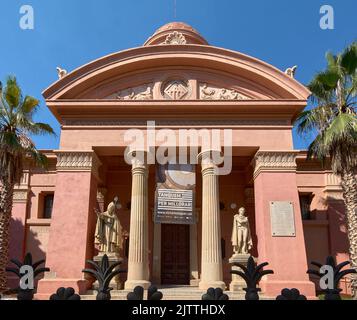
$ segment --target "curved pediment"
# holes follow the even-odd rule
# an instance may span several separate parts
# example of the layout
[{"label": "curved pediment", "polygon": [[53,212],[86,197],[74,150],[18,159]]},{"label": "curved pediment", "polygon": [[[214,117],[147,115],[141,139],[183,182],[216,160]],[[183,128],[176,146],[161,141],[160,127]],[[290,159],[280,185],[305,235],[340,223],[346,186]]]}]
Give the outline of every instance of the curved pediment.
[{"label": "curved pediment", "polygon": [[268,64],[238,52],[205,45],[184,44],[186,45],[155,45],[142,47],[119,52],[99,59],[81,67],[70,73],[45,90],[43,94],[47,100],[74,99],[135,100],[245,100],[306,100],[310,93],[305,87],[284,73]]}]

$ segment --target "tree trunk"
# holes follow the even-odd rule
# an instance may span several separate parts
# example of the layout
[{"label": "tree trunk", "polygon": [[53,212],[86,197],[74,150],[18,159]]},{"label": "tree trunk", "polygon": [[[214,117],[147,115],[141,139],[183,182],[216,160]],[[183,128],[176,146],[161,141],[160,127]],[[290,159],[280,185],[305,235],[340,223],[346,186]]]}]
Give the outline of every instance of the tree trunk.
[{"label": "tree trunk", "polygon": [[14,184],[9,183],[1,179],[0,184],[0,292],[7,290],[7,279],[6,268],[8,264],[9,258],[9,233],[11,214],[12,209],[13,199]]},{"label": "tree trunk", "polygon": [[[351,264],[351,267],[357,270],[357,181],[354,173],[351,169],[351,171],[344,170],[341,176],[343,193],[346,210],[347,229],[348,233],[349,245],[349,252]],[[352,274],[352,290],[353,298],[357,300],[357,279],[356,275]]]}]

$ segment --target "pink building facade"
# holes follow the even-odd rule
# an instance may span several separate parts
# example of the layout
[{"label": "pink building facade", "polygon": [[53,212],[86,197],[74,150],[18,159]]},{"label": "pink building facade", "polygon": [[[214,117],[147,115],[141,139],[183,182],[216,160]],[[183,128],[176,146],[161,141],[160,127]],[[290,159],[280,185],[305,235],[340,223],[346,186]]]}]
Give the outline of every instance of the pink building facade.
[{"label": "pink building facade", "polygon": [[[25,252],[32,252],[35,259],[45,258],[50,271],[38,282],[38,298],[46,298],[60,286],[73,287],[83,295],[92,284],[81,272],[86,265],[85,260],[92,259],[98,253],[94,245],[96,217],[94,209],[102,210],[118,195],[123,208],[117,213],[126,236],[120,253],[128,273],[120,276],[128,289],[134,283],[170,284],[166,269],[172,267],[184,277],[173,274],[171,284],[198,286],[203,289],[223,282],[228,289],[231,280],[229,259],[233,253],[231,242],[233,214],[232,203],[245,207],[251,226],[253,245],[251,253],[260,262],[268,261],[275,274],[266,276],[260,284],[264,295],[276,296],[283,287],[296,288],[309,297],[315,296],[316,285],[306,273],[310,261],[324,261],[328,254],[340,261],[348,259],[344,207],[340,182],[330,169],[323,168],[319,162],[305,160],[306,152],[294,150],[292,134],[293,122],[306,105],[309,91],[292,77],[268,64],[238,52],[212,46],[194,29],[184,23],[172,23],[162,27],[140,47],[112,54],[89,63],[64,76],[43,92],[46,103],[61,125],[60,145],[58,150],[44,150],[50,160],[48,170],[29,168],[15,191],[11,232],[11,257],[22,258]],[[217,176],[217,188],[211,190],[202,183],[205,174],[203,163],[196,163],[195,211],[197,223],[189,225],[167,225],[154,223],[156,176],[156,164],[143,163],[139,166],[125,162],[128,143],[125,138],[126,132],[134,127],[148,136],[147,121],[155,121],[155,132],[169,128],[178,140],[168,146],[179,146],[179,129],[229,130],[232,134],[232,169],[229,174]],[[293,213],[294,233],[288,236],[273,235],[271,205],[275,202],[291,203]],[[147,233],[147,239],[139,240],[134,238],[132,226],[139,226]],[[202,205],[208,199],[219,210],[213,223],[211,212]],[[147,206],[136,216],[133,212],[138,196]],[[222,271],[211,277],[205,268],[219,263]],[[139,242],[141,256],[136,260],[131,254],[135,242]],[[133,182],[139,175],[143,180],[143,187],[133,192]],[[182,255],[181,266],[170,260],[170,253]],[[132,276],[136,264],[145,271],[142,276]],[[202,229],[212,227],[212,237],[204,237]],[[215,247],[219,255],[214,258],[210,247]],[[348,283],[343,283],[343,290],[348,291]],[[202,145],[198,142],[196,147],[202,151]]]}]

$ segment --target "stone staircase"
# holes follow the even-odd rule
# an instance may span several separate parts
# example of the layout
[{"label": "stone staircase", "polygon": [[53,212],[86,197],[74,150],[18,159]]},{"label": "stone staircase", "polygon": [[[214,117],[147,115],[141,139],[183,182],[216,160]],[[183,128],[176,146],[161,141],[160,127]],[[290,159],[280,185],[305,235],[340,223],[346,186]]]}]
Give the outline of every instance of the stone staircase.
[{"label": "stone staircase", "polygon": [[[197,287],[185,286],[161,286],[157,289],[163,293],[163,300],[201,300],[202,295],[207,292],[202,290]],[[127,300],[127,295],[131,290],[112,290],[111,292],[112,300]],[[225,293],[228,295],[230,300],[244,300],[245,292],[234,292],[226,291]],[[81,300],[95,300],[96,294],[96,290],[89,290],[85,295],[81,295]],[[146,299],[146,296],[143,297]]]}]

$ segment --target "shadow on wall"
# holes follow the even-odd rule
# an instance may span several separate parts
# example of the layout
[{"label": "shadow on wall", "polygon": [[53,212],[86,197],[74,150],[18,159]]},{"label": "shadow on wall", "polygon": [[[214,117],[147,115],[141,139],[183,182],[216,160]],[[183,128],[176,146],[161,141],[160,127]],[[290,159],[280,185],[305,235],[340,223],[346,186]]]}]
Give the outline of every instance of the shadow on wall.
[{"label": "shadow on wall", "polygon": [[345,205],[343,200],[332,198],[327,198],[327,218],[329,221],[330,247],[330,252],[338,261],[342,260],[346,260],[346,253],[348,256],[348,240],[346,220],[345,210]]},{"label": "shadow on wall", "polygon": [[[327,255],[335,258],[337,263],[344,261],[349,260],[348,249],[348,240],[345,216],[345,206],[343,200],[329,197],[329,198],[320,200],[320,206],[327,208],[324,210],[312,210],[311,215],[311,222],[317,224],[311,224],[308,219],[304,225],[305,242],[307,253],[307,258],[309,266],[312,261],[324,263]],[[342,279],[340,283],[343,293],[348,294],[350,293],[349,277],[347,276]],[[319,280],[310,276],[310,280],[314,282],[317,289]]]},{"label": "shadow on wall", "polygon": [[[24,257],[27,252],[31,252],[34,261],[45,259],[46,254],[41,248],[41,242],[38,238],[38,233],[33,231],[28,228],[25,231],[25,227],[21,220],[11,218],[10,225],[10,236],[9,255],[9,259],[15,259],[23,261]],[[16,288],[18,285],[18,280],[15,276],[8,272],[8,288]],[[35,284],[37,286],[37,281],[43,277],[38,278]],[[8,266],[12,266],[11,261]]]}]

